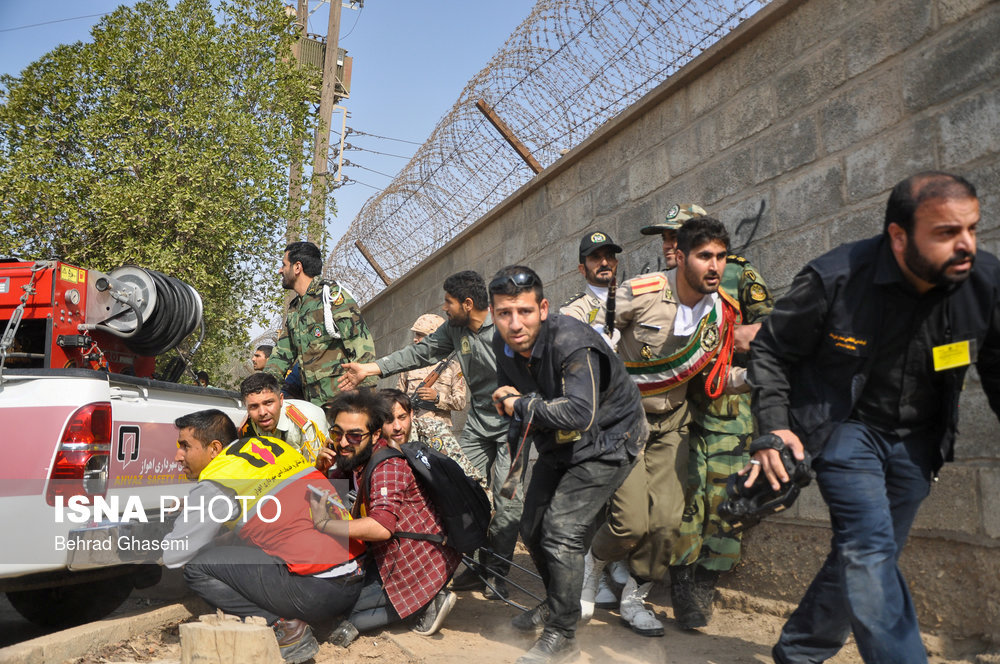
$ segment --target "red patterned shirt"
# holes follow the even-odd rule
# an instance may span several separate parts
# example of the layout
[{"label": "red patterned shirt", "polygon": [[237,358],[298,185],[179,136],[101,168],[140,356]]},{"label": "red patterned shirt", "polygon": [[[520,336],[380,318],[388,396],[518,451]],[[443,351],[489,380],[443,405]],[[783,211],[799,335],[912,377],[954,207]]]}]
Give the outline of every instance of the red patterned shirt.
[{"label": "red patterned shirt", "polygon": [[[461,555],[451,547],[427,541],[394,537],[382,542],[369,542],[369,553],[373,554],[389,600],[401,618],[411,615],[428,603],[445,584],[457,568]],[[418,483],[407,461],[402,458],[391,458],[379,464],[372,472],[367,500],[363,506],[364,515],[374,519],[391,533],[400,532],[443,534],[442,523],[429,497]],[[380,438],[373,445],[373,453],[386,446],[386,441]],[[356,469],[356,482],[361,485],[364,467]]]}]

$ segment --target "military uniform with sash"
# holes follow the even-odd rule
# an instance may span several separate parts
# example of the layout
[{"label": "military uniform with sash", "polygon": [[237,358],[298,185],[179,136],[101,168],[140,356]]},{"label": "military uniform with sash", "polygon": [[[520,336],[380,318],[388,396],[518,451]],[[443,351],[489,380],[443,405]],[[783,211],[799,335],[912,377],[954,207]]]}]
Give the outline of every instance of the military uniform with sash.
[{"label": "military uniform with sash", "polygon": [[[339,393],[338,378],[343,373],[342,364],[350,362],[366,363],[376,360],[373,338],[356,302],[337,282],[315,276],[304,295],[293,298],[289,304],[284,328],[264,369],[281,381],[295,360],[299,359],[304,399],[318,406],[325,404]],[[361,383],[366,386],[373,386],[377,383],[373,376]]]}]

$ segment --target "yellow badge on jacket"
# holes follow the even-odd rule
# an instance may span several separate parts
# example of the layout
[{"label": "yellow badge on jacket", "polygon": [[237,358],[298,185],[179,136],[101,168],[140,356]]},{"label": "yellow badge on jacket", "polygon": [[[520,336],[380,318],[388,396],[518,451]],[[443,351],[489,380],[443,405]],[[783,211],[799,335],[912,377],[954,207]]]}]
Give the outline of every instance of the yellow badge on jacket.
[{"label": "yellow badge on jacket", "polygon": [[932,352],[934,367],[934,371],[942,371],[969,365],[971,361],[971,343],[967,340],[933,347]]}]

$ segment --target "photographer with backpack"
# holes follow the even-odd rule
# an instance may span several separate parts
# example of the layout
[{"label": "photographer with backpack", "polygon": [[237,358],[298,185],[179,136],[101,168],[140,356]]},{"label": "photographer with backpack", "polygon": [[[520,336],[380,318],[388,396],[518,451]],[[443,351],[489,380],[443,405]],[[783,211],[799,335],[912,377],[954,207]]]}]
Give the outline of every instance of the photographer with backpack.
[{"label": "photographer with backpack", "polygon": [[391,417],[390,402],[370,390],[344,391],[323,407],[330,423],[330,445],[321,451],[316,466],[323,473],[335,466],[342,474],[353,475],[358,494],[352,509],[352,525],[327,517],[324,495],[311,497],[315,528],[334,537],[348,536],[367,542],[369,555],[360,597],[347,618],[331,633],[330,642],[346,647],[361,633],[419,614],[413,632],[429,636],[438,630],[456,601],[456,595],[443,588],[455,571],[461,558],[459,551],[445,543],[445,525],[426,486],[418,481],[408,460],[395,450],[388,451],[389,442],[382,432],[383,424]]}]

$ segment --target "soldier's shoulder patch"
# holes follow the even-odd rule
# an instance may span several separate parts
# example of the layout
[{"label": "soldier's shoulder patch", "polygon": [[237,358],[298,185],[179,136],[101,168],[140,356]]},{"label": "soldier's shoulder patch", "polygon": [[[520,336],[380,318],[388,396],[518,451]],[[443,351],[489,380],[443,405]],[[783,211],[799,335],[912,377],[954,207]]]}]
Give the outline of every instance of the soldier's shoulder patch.
[{"label": "soldier's shoulder patch", "polygon": [[631,279],[627,282],[633,296],[656,292],[662,290],[666,286],[667,282],[666,276],[660,273],[645,275]]},{"label": "soldier's shoulder patch", "polygon": [[766,300],[768,296],[766,289],[759,283],[754,282],[750,287],[750,296],[753,301],[760,302]]},{"label": "soldier's shoulder patch", "polygon": [[286,409],[286,413],[291,420],[296,424],[299,429],[303,429],[309,421],[307,417],[293,404],[287,404]]},{"label": "soldier's shoulder patch", "polygon": [[568,306],[577,300],[585,295],[585,293],[581,291],[573,295],[564,302],[560,307],[561,308]]},{"label": "soldier's shoulder patch", "polygon": [[332,300],[332,306],[342,306],[345,301],[344,295],[342,293],[338,293],[337,297]]},{"label": "soldier's shoulder patch", "polygon": [[758,278],[755,272],[751,269],[744,269],[743,275],[746,280],[756,282]]},{"label": "soldier's shoulder patch", "polygon": [[747,264],[749,262],[744,257],[733,254],[727,256],[727,262],[737,264],[742,266]]}]

